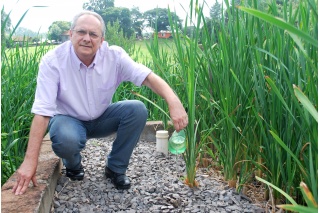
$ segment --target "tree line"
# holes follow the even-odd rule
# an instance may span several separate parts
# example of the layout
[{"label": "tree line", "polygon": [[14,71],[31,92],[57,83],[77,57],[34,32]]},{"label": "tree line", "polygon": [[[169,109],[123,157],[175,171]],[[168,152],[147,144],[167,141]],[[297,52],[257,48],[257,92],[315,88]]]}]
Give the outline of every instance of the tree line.
[{"label": "tree line", "polygon": [[[143,37],[142,33],[145,28],[152,28],[156,32],[163,30],[170,30],[169,17],[170,15],[174,22],[178,23],[179,28],[182,29],[183,20],[174,12],[170,11],[166,8],[156,8],[143,12],[140,11],[138,7],[129,8],[121,7],[114,7],[114,0],[89,0],[89,2],[84,3],[82,7],[83,9],[93,11],[101,15],[106,24],[106,28],[109,26],[113,26],[115,22],[119,24],[119,31],[121,31],[126,38],[137,37]],[[228,13],[219,1],[215,1],[215,4],[210,9],[209,17],[206,17],[206,22],[210,32],[213,34],[217,32],[220,27],[220,20],[224,17],[227,21]],[[62,21],[55,21],[50,26],[47,33],[47,40],[63,41],[63,34],[69,30],[72,22]],[[6,40],[6,33],[13,29],[10,28],[11,22],[10,17],[5,13],[2,7],[1,16],[1,41],[3,45],[9,42],[4,40]],[[14,30],[16,35],[22,36],[27,35],[32,38],[33,43],[42,39],[45,35],[36,33],[35,33],[25,28],[18,28]],[[262,0],[258,2],[260,10],[267,10],[272,8],[268,5],[265,0]],[[195,28],[189,25],[184,31],[190,37]],[[233,4],[234,6],[242,4],[242,1],[238,0],[233,0]],[[283,4],[283,1],[278,0],[277,3],[279,5]],[[292,1],[298,3],[298,0],[289,0]]]},{"label": "tree line", "polygon": [[[118,21],[120,25],[120,30],[123,31],[125,37],[132,37],[130,36],[142,37],[142,32],[145,27],[152,27],[155,31],[168,30],[169,24],[169,12],[167,8],[155,8],[142,13],[137,6],[130,9],[122,7],[114,7],[114,0],[91,0],[88,2],[83,4],[83,9],[93,11],[101,15],[107,27],[109,23],[112,25]],[[61,40],[61,34],[69,29],[71,24],[70,22],[62,21],[55,21],[49,28],[48,34],[48,38],[52,40]],[[183,20],[174,12],[170,12],[171,16],[173,20],[178,22],[181,27]]]}]

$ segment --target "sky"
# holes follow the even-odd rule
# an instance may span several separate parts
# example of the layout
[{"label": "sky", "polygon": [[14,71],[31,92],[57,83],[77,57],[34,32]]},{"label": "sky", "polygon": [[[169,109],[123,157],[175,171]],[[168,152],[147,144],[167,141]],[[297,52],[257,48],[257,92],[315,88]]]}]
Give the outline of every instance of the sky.
[{"label": "sky", "polygon": [[[29,10],[19,26],[22,27],[27,28],[35,32],[41,32],[39,33],[47,32],[50,25],[55,21],[71,21],[74,15],[82,10],[83,3],[90,1],[88,0],[2,0],[1,3],[7,15],[11,10],[10,17],[13,26],[17,26],[16,25],[24,13]],[[188,12],[189,4],[189,0],[119,0],[114,0],[115,7],[125,7],[127,8],[138,7],[141,12],[143,12],[157,7],[164,8],[170,7],[171,11],[176,12],[181,19],[186,19],[186,12]],[[215,0],[209,0],[206,2],[211,2],[209,6],[205,4],[204,16],[209,16],[209,9],[215,2]],[[36,6],[48,6],[46,7],[34,7]],[[199,0],[199,2],[203,2],[203,0]]]}]

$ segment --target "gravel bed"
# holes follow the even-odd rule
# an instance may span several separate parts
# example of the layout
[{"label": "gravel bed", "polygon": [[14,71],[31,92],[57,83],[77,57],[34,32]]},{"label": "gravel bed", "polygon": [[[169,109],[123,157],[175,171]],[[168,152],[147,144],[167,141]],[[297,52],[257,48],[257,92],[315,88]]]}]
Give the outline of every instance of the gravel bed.
[{"label": "gravel bed", "polygon": [[60,213],[95,212],[125,212],[129,213],[148,212],[213,212],[228,213],[232,212],[237,213],[261,213],[266,212],[260,205],[252,203],[250,199],[243,195],[238,193],[233,189],[229,189],[226,184],[204,169],[197,169],[196,179],[199,183],[199,187],[190,188],[182,182],[185,175],[185,164],[181,155],[174,155],[170,154],[166,155],[156,152],[156,142],[139,141],[132,155],[127,175],[130,178],[132,186],[129,190],[116,190],[110,180],[104,177],[104,169],[106,157],[111,148],[114,137],[99,139],[92,139],[88,141],[86,147],[82,153],[83,158],[82,162],[86,173],[83,181],[72,181],[65,176],[65,170],[62,170],[62,176],[58,181],[52,206],[52,212]]}]

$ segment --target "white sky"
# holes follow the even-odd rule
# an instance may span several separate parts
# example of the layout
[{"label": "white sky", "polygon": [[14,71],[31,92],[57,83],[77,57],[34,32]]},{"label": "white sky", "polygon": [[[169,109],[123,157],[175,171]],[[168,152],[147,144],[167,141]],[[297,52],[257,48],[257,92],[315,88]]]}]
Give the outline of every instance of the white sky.
[{"label": "white sky", "polygon": [[[10,18],[13,26],[16,26],[19,20],[22,16],[25,11],[29,10],[25,17],[19,26],[22,27],[27,28],[35,32],[47,32],[50,25],[55,21],[71,21],[74,15],[82,10],[83,2],[89,2],[89,0],[19,0],[2,0],[1,7],[4,6],[4,9],[7,14],[11,11]],[[186,12],[188,12],[189,4],[190,0],[115,0],[115,7],[122,7],[131,8],[134,6],[139,7],[140,11],[143,12],[157,7],[162,8],[167,8],[168,4],[172,12],[176,11],[177,15],[182,19],[186,19],[186,14],[182,6],[185,8]],[[204,15],[209,16],[209,9],[215,2],[215,0],[207,0],[207,2],[210,2],[208,6],[205,5]],[[39,8],[32,6],[49,6]],[[203,3],[203,0],[198,1]]]}]

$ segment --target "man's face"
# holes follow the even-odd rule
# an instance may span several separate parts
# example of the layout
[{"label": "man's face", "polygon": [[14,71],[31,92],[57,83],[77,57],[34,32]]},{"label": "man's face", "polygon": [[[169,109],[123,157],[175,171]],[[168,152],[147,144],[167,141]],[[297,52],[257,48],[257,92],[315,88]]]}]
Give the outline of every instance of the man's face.
[{"label": "man's face", "polygon": [[104,39],[102,35],[102,27],[100,21],[95,17],[91,15],[83,15],[79,17],[73,30],[70,31],[70,39],[74,47],[75,52],[81,61],[88,66],[91,64],[94,58],[97,51],[101,45]]}]

